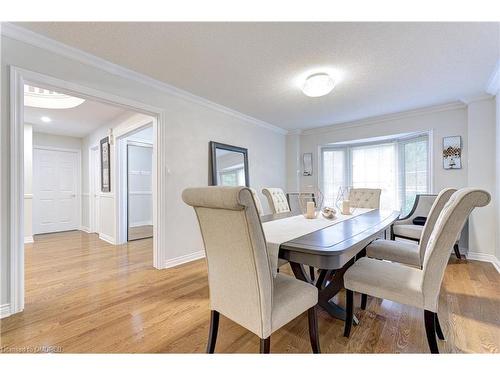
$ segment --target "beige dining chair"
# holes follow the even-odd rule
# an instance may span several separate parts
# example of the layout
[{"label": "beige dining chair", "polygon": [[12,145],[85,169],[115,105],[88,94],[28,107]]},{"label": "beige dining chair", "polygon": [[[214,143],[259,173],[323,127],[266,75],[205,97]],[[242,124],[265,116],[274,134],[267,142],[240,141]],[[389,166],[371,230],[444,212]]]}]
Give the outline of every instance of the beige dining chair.
[{"label": "beige dining chair", "polygon": [[273,214],[288,212],[290,212],[290,208],[285,194],[281,188],[265,188],[261,191],[266,197],[268,201],[269,206]]},{"label": "beige dining chair", "polygon": [[211,317],[207,353],[214,353],[218,330],[219,314],[222,314],[260,337],[260,353],[269,353],[271,334],[304,312],[308,310],[309,334],[313,353],[319,353],[320,349],[317,325],[316,306],[318,299],[318,291],[314,286],[287,275],[279,274],[273,277],[264,234],[252,192],[246,187],[216,187],[190,188],[183,191],[182,198],[186,204],[194,207],[204,243],[208,270]]},{"label": "beige dining chair", "polygon": [[431,353],[439,353],[436,337],[444,341],[444,337],[437,314],[440,289],[445,270],[449,257],[449,250],[452,246],[471,212],[476,207],[486,206],[491,200],[490,194],[483,190],[471,188],[464,188],[455,192],[450,198],[439,215],[428,241],[422,269],[376,259],[364,257],[354,263],[344,274],[344,283],[346,290],[346,316],[344,336],[349,337],[353,319],[353,291],[424,309],[424,321],[427,339]]},{"label": "beige dining chair", "polygon": [[[380,239],[374,241],[366,247],[366,254],[368,257],[402,263],[420,268],[422,267],[424,256],[428,241],[438,217],[445,205],[456,190],[451,188],[446,188],[439,193],[434,201],[424,226],[419,243]],[[366,299],[362,298],[362,306],[363,310],[366,303]]]},{"label": "beige dining chair", "polygon": [[359,208],[380,209],[380,203],[381,189],[361,188],[353,188],[349,190],[349,195],[348,199],[353,207]]},{"label": "beige dining chair", "polygon": [[260,216],[263,215],[263,209],[261,201],[259,197],[258,196],[257,191],[253,188],[249,188],[253,196],[255,203],[257,211]]}]

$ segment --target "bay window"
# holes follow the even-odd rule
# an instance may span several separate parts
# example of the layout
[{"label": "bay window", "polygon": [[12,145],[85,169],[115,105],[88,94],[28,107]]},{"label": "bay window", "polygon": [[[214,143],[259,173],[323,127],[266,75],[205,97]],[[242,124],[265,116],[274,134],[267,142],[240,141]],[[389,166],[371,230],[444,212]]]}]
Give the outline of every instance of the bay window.
[{"label": "bay window", "polygon": [[387,137],[373,141],[368,140],[334,144],[323,147],[321,151],[321,183],[326,205],[334,206],[340,186],[351,186],[355,188],[382,188],[381,201],[381,209],[394,210],[400,210],[404,213],[409,212],[413,204],[416,194],[429,192],[429,146],[428,134],[419,134],[394,137]]}]

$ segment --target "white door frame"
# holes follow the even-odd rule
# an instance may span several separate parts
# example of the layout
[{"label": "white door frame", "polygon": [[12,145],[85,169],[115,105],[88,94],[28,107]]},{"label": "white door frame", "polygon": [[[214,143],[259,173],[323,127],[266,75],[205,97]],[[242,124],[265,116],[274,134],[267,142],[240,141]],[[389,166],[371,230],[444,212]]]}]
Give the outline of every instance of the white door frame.
[{"label": "white door frame", "polygon": [[[127,142],[125,138],[144,129],[154,125],[150,119],[145,119],[135,123],[126,129],[126,131],[115,135],[115,144],[116,176],[115,180],[116,202],[117,202],[116,209],[116,227],[117,225],[116,238],[117,244],[122,244],[127,242],[127,227],[128,217],[127,186],[126,181],[127,175],[126,160],[127,156],[126,151]],[[154,131],[152,145],[153,150],[152,181],[152,186],[155,186],[155,181],[156,177],[154,172],[156,168],[157,143]],[[157,192],[153,188],[152,199],[154,209],[157,199]],[[155,222],[153,219],[153,239],[156,235],[156,229]]]},{"label": "white door frame", "polygon": [[[10,314],[21,312],[24,308],[24,145],[24,82],[43,85],[48,88],[101,102],[120,106],[124,108],[149,115],[157,119],[153,123],[153,131],[157,145],[156,158],[161,158],[165,156],[166,132],[166,114],[163,109],[84,86],[14,66],[9,66],[10,72],[10,166],[11,170],[10,193],[10,236],[9,240],[10,258]],[[153,266],[158,269],[165,268],[166,251],[167,247],[166,238],[166,231],[158,228],[166,228],[166,203],[167,169],[163,163],[155,162],[154,167],[153,191],[157,198],[153,208],[153,223],[155,230],[153,241]],[[156,193],[162,190],[162,194]]]},{"label": "white door frame", "polygon": [[94,155],[99,156],[99,146],[95,145],[88,148],[89,156],[88,164],[89,166],[89,229],[88,227],[90,233],[99,233],[99,222],[98,218],[99,212],[99,208],[97,200],[98,198],[98,192],[94,189],[98,181],[100,184],[100,174],[95,168],[95,164]]},{"label": "white door frame", "polygon": [[[81,150],[79,149],[64,148],[54,147],[39,145],[33,145],[33,149],[55,151],[67,152],[71,153],[75,153],[77,157],[77,185],[76,190],[77,204],[78,210],[77,214],[78,222],[77,220],[78,229],[80,229],[82,225],[82,220],[81,216],[82,210],[82,206],[81,183],[82,179],[81,162]],[[33,154],[33,165],[34,163],[34,152]]]}]

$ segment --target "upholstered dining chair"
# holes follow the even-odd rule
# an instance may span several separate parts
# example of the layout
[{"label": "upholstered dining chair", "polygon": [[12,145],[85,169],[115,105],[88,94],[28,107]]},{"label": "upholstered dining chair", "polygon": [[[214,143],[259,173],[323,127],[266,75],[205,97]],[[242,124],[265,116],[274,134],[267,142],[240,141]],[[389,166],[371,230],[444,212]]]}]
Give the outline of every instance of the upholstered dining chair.
[{"label": "upholstered dining chair", "polygon": [[[415,198],[414,204],[408,215],[395,221],[391,227],[391,240],[395,240],[397,238],[401,238],[418,242],[419,243],[422,236],[424,226],[420,225],[414,224],[414,219],[418,217],[428,217],[430,211],[437,196],[433,194],[417,194]],[[459,247],[460,234],[459,234],[456,241],[453,246],[454,252],[457,258],[461,259]]]},{"label": "upholstered dining chair", "polygon": [[[434,201],[424,226],[419,243],[412,242],[408,242],[380,239],[374,241],[366,247],[366,254],[368,257],[402,263],[420,268],[422,267],[424,256],[428,241],[438,217],[445,205],[456,189],[446,188],[439,193]],[[364,309],[367,297],[363,296],[362,301],[362,308]]]},{"label": "upholstered dining chair", "polygon": [[381,189],[361,188],[352,188],[349,192],[349,200],[352,206],[358,208],[363,208],[380,209],[380,201]]},{"label": "upholstered dining chair", "polygon": [[262,204],[260,198],[259,198],[256,190],[252,188],[248,188],[251,192],[254,199],[257,211],[259,215],[263,215],[263,209]]},{"label": "upholstered dining chair", "polygon": [[443,341],[444,337],[437,314],[440,289],[445,270],[449,257],[449,251],[470,214],[474,208],[486,206],[492,200],[490,195],[487,191],[471,188],[465,188],[457,191],[452,195],[440,213],[429,238],[425,252],[422,270],[397,263],[386,262],[382,260],[364,257],[354,263],[344,274],[344,283],[346,290],[346,316],[344,336],[349,337],[353,319],[353,291],[424,309],[424,321],[427,339],[431,353],[439,353],[436,335]]},{"label": "upholstered dining chair", "polygon": [[281,188],[263,188],[262,193],[266,196],[270,208],[272,213],[274,214],[286,212],[290,212],[290,208],[285,194]]},{"label": "upholstered dining chair", "polygon": [[242,187],[214,187],[190,188],[183,191],[182,196],[184,202],[195,209],[205,247],[209,285],[211,317],[207,353],[214,353],[218,330],[219,314],[222,314],[260,337],[260,353],[269,353],[271,334],[304,312],[308,310],[309,334],[313,353],[319,353],[320,349],[317,325],[316,306],[318,299],[317,289],[312,285],[287,275],[279,274],[273,277],[264,234],[252,193],[248,188]]}]

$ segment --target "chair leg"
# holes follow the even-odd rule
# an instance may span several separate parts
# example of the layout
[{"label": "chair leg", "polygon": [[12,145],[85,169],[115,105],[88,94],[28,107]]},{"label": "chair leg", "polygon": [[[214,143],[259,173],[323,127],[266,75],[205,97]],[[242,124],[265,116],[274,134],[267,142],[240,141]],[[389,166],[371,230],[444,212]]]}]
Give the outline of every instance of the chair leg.
[{"label": "chair leg", "polygon": [[269,354],[270,352],[270,335],[268,338],[264,339],[261,338],[260,341],[260,353],[263,354]]},{"label": "chair leg", "polygon": [[431,354],[439,354],[436,336],[435,313],[428,310],[424,310],[424,320],[426,333],[429,347]]},{"label": "chair leg", "polygon": [[454,251],[457,258],[457,259],[461,259],[461,256],[458,244],[454,244]]},{"label": "chair leg", "polygon": [[310,276],[311,281],[314,281],[315,279],[315,270],[313,266],[309,266],[309,270]]},{"label": "chair leg", "polygon": [[436,333],[439,339],[441,340],[445,340],[445,337],[441,328],[437,313],[435,313],[435,321]]},{"label": "chair leg", "polygon": [[316,354],[321,353],[320,346],[318,328],[316,307],[314,306],[308,310],[308,324],[310,340],[312,351]]},{"label": "chair leg", "polygon": [[353,319],[353,291],[351,290],[346,289],[346,315],[345,324],[344,335],[345,337],[349,337],[352,325]]},{"label": "chair leg", "polygon": [[362,294],[361,297],[361,309],[364,310],[366,309],[367,301],[367,294]]},{"label": "chair leg", "polygon": [[206,352],[209,353],[214,353],[215,348],[216,344],[218,330],[219,320],[219,312],[215,311],[216,310],[211,310],[211,316],[210,323],[209,334]]}]

